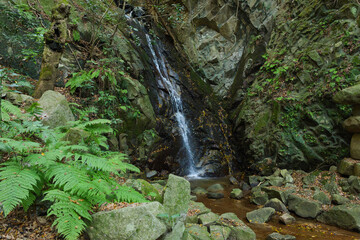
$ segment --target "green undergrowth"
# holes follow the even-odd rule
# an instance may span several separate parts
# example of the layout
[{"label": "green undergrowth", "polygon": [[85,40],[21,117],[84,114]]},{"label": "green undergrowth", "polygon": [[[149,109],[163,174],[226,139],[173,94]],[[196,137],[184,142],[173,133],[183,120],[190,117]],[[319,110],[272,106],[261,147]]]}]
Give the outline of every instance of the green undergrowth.
[{"label": "green undergrowth", "polygon": [[[111,121],[104,119],[98,119],[91,121],[77,121],[55,129],[49,129],[40,122],[41,110],[34,104],[25,112],[4,99],[1,103],[0,144],[0,156],[2,160],[0,164],[0,200],[5,216],[20,206],[26,211],[38,201],[52,202],[48,212],[48,216],[54,215],[56,219],[53,224],[61,235],[68,239],[77,239],[92,220],[91,213],[95,207],[107,202],[145,202],[146,198],[133,189],[119,184],[116,177],[129,170],[139,172],[138,168],[126,162],[127,156],[122,153],[109,151],[105,134],[112,134],[113,130],[110,126]],[[74,128],[79,129],[86,133],[83,138],[76,143],[65,142],[67,131]]]}]

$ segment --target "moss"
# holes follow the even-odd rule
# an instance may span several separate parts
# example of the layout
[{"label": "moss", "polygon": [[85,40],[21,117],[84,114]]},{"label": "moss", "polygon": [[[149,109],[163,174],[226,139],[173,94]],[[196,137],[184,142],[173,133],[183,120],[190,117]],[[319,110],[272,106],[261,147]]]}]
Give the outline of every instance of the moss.
[{"label": "moss", "polygon": [[264,113],[258,118],[254,127],[254,133],[257,134],[264,128],[267,126],[270,118],[270,111],[268,111]]}]

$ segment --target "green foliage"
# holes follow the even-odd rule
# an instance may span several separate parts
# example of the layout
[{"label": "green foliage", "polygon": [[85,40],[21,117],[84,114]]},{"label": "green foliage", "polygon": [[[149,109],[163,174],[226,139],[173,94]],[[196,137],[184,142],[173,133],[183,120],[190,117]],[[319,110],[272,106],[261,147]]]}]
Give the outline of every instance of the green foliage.
[{"label": "green foliage", "polygon": [[1,88],[7,89],[7,91],[11,91],[8,89],[16,89],[13,91],[20,92],[24,92],[30,94],[33,92],[34,86],[28,81],[27,81],[26,77],[15,72],[14,70],[5,68],[0,68],[0,78],[2,82],[2,87],[0,83]]},{"label": "green foliage", "polygon": [[[126,155],[117,152],[103,151],[108,148],[104,134],[110,134],[114,131],[109,125],[111,120],[99,119],[85,122],[79,121],[73,122],[68,126],[52,129],[45,127],[30,113],[21,113],[20,109],[5,100],[1,107],[1,111],[9,116],[7,121],[1,122],[0,135],[0,156],[6,156],[7,161],[0,163],[0,200],[3,204],[5,216],[18,206],[22,206],[26,210],[33,204],[36,199],[44,194],[44,200],[50,200],[52,204],[48,211],[48,216],[55,215],[56,219],[53,224],[66,239],[76,239],[86,227],[91,220],[90,213],[94,206],[107,202],[118,201],[139,202],[146,201],[144,197],[133,189],[119,184],[114,177],[127,170],[140,172],[135,166],[124,162]],[[71,144],[63,139],[68,129],[74,127],[81,129],[89,133],[89,138],[76,144]],[[35,105],[31,112],[37,112]]]},{"label": "green foliage", "polygon": [[73,73],[73,77],[66,83],[66,87],[70,87],[70,92],[73,94],[76,90],[78,88],[92,89],[93,88],[94,78],[96,78],[99,76],[100,72],[100,70],[90,69],[92,70],[87,71],[83,70],[77,73]]}]

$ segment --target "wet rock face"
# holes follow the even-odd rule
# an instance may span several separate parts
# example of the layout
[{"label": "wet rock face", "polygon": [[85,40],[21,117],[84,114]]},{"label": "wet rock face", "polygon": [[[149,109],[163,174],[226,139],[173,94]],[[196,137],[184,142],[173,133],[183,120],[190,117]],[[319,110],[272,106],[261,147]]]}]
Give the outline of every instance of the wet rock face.
[{"label": "wet rock face", "polygon": [[272,21],[277,10],[277,6],[276,1],[271,0],[259,1],[261,0],[249,1],[239,1],[227,0],[223,1],[209,0],[193,1],[183,0],[182,2],[186,7],[185,22],[175,27],[174,32],[177,39],[180,43],[193,66],[197,67],[198,71],[202,73],[204,78],[219,96],[225,96],[233,82],[238,69],[238,65],[242,58],[247,58],[247,64],[242,66],[240,71],[245,70],[256,59],[249,59],[247,55],[255,50],[249,46],[251,41],[253,43],[262,39],[260,32],[267,32],[271,30],[272,26]]},{"label": "wet rock face", "polygon": [[[327,2],[315,1],[309,4],[283,0],[274,19],[275,24],[271,32],[271,37],[266,48],[266,60],[261,69],[256,70],[257,75],[251,73],[243,78],[236,79],[231,89],[232,103],[230,117],[233,125],[234,135],[233,142],[238,146],[237,151],[243,153],[245,159],[252,159],[247,164],[252,166],[254,170],[261,171],[275,166],[308,170],[312,170],[317,166],[336,165],[339,160],[345,156],[349,156],[349,150],[350,135],[343,130],[342,124],[343,120],[350,116],[349,111],[343,106],[336,105],[332,98],[335,93],[344,88],[357,82],[359,78],[359,70],[358,51],[347,51],[345,42],[340,37],[349,25],[355,26],[347,41],[353,41],[360,32],[357,22],[359,11],[350,14],[352,8],[357,4],[353,1],[337,4],[331,4]],[[353,93],[357,87],[353,87],[335,98],[350,103],[357,101],[358,95]],[[343,62],[349,62],[352,69],[357,69],[344,74],[343,80],[345,85],[338,84],[335,79],[345,67]],[[315,22],[320,22],[326,18],[327,24],[327,33],[319,31],[320,26],[311,24]],[[357,127],[353,120],[347,127],[353,129]],[[347,21],[351,22],[351,25],[342,24]],[[324,11],[330,14],[324,15]]]}]

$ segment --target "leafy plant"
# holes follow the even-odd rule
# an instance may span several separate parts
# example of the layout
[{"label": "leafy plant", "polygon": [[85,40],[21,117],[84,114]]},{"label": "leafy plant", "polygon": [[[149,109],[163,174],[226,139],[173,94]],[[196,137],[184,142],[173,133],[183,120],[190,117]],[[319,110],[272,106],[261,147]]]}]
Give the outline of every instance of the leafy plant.
[{"label": "leafy plant", "polygon": [[[6,157],[7,161],[0,163],[0,203],[2,201],[5,217],[18,206],[22,206],[25,211],[33,204],[37,198],[44,196],[43,201],[51,201],[52,204],[48,211],[48,216],[54,215],[56,219],[53,224],[66,239],[76,239],[91,221],[90,213],[94,206],[107,202],[125,201],[130,202],[141,202],[146,201],[144,197],[133,189],[119,184],[115,177],[119,175],[119,171],[124,172],[128,170],[140,172],[135,166],[124,162],[126,155],[117,152],[101,151],[108,148],[105,137],[101,134],[113,132],[109,120],[99,119],[87,122],[73,122],[70,126],[52,129],[42,125],[35,117],[28,113],[23,114],[21,110],[7,101],[3,101],[1,107],[2,115],[6,116],[0,124],[0,155]],[[72,144],[64,139],[67,130],[74,127],[88,132],[86,139]]]}]

